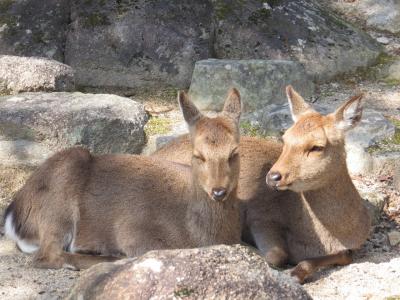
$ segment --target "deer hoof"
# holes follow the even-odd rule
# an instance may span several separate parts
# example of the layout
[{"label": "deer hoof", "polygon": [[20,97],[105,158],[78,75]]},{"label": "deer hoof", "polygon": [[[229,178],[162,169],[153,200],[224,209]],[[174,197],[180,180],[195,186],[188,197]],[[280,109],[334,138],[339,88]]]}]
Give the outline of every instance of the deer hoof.
[{"label": "deer hoof", "polygon": [[299,282],[297,283],[303,284],[306,279],[311,275],[313,271],[313,267],[312,266],[309,262],[305,261],[301,262],[296,266],[296,267],[292,269],[291,273],[290,273],[292,277],[293,277]]},{"label": "deer hoof", "polygon": [[283,249],[276,247],[274,248],[272,248],[266,255],[266,259],[268,263],[269,264],[274,267],[277,268],[279,268],[285,265],[287,262],[288,255],[287,254]]},{"label": "deer hoof", "polygon": [[60,269],[64,266],[63,265],[61,261],[52,261],[44,259],[36,259],[35,261],[34,259],[33,265],[35,268],[44,269]]}]

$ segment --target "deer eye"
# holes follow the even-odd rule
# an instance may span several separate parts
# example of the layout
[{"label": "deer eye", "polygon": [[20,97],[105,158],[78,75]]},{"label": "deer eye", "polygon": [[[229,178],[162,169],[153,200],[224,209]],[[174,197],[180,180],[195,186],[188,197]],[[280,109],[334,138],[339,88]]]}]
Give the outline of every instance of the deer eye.
[{"label": "deer eye", "polygon": [[239,153],[238,153],[237,149],[234,149],[231,153],[229,157],[229,162],[231,162],[235,159],[237,158]]},{"label": "deer eye", "polygon": [[204,157],[200,154],[193,154],[193,158],[194,158],[199,161],[204,162],[206,161]]},{"label": "deer eye", "polygon": [[317,145],[313,146],[314,147],[310,148],[309,152],[321,152],[325,149],[324,148],[323,146],[315,146]]}]

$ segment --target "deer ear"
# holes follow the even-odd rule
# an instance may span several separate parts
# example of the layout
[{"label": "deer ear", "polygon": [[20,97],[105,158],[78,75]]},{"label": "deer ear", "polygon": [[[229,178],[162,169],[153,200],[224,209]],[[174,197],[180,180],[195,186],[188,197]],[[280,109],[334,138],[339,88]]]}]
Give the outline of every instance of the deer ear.
[{"label": "deer ear", "polygon": [[290,84],[286,88],[286,93],[290,108],[293,121],[296,122],[302,114],[313,111],[314,110],[310,107],[299,93],[298,94]]},{"label": "deer ear", "polygon": [[235,88],[233,88],[229,90],[228,95],[225,101],[223,112],[236,121],[239,122],[240,117],[241,113],[241,97],[239,91]]},{"label": "deer ear", "polygon": [[179,91],[178,94],[178,101],[185,120],[189,126],[193,126],[201,117],[202,115],[200,112],[190,99],[187,93],[183,91]]},{"label": "deer ear", "polygon": [[364,94],[359,94],[354,96],[347,101],[334,112],[336,127],[339,129],[346,131],[356,126],[360,122],[362,115],[362,105],[361,101]]}]

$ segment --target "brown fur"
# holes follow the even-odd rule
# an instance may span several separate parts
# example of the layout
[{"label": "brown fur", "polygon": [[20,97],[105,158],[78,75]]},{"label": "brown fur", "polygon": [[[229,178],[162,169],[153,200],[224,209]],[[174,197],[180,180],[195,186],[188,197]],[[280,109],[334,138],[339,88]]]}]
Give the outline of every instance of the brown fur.
[{"label": "brown fur", "polygon": [[[6,218],[12,216],[13,224],[19,239],[40,246],[35,255],[35,265],[39,267],[54,268],[71,265],[75,268],[83,268],[104,260],[113,260],[115,256],[137,256],[154,249],[198,247],[221,243],[232,244],[240,241],[239,207],[235,197],[239,170],[239,159],[235,152],[239,142],[238,123],[240,112],[240,95],[234,89],[227,98],[225,110],[215,118],[209,118],[202,116],[184,93],[180,93],[179,99],[182,110],[191,132],[191,153],[202,153],[205,162],[194,159],[191,167],[165,161],[154,158],[132,155],[91,155],[86,149],[74,148],[59,152],[45,162],[31,177],[24,186],[16,195],[6,214]],[[227,195],[214,201],[212,189],[216,187],[227,189]],[[84,254],[100,254],[104,256],[93,256]]]},{"label": "brown fur", "polygon": [[[361,199],[350,178],[346,167],[344,145],[344,133],[335,126],[337,113],[326,116],[322,116],[314,111],[305,103],[294,103],[298,113],[294,118],[298,120],[284,135],[285,144],[282,152],[282,145],[276,142],[243,136],[240,143],[240,155],[241,165],[237,196],[242,200],[241,215],[243,229],[242,236],[245,241],[253,241],[257,248],[262,251],[270,263],[277,266],[283,266],[288,262],[299,265],[292,272],[302,281],[320,267],[332,264],[350,263],[351,259],[348,249],[357,249],[363,244],[368,236],[370,227],[370,219]],[[183,136],[156,152],[154,156],[177,162],[188,163],[189,146],[187,137]],[[270,173],[279,171],[282,175],[282,187],[277,189],[288,189],[278,192],[265,185],[265,176],[274,163]],[[313,152],[307,160],[308,150],[317,145],[325,147],[323,156]],[[356,100],[352,98],[343,107]],[[289,98],[294,96],[294,89]]]}]

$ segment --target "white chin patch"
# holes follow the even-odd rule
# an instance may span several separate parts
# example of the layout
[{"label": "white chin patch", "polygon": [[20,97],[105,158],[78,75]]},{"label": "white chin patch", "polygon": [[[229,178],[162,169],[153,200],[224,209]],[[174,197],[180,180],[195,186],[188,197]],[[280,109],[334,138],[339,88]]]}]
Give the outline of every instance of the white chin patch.
[{"label": "white chin patch", "polygon": [[17,244],[20,250],[25,253],[33,253],[37,251],[39,247],[36,245],[28,242],[19,238],[15,230],[13,223],[13,212],[11,212],[6,218],[4,227],[6,236],[15,241]]},{"label": "white chin patch", "polygon": [[277,186],[278,190],[284,191],[282,190],[288,190],[288,186],[284,185],[286,186]]}]

